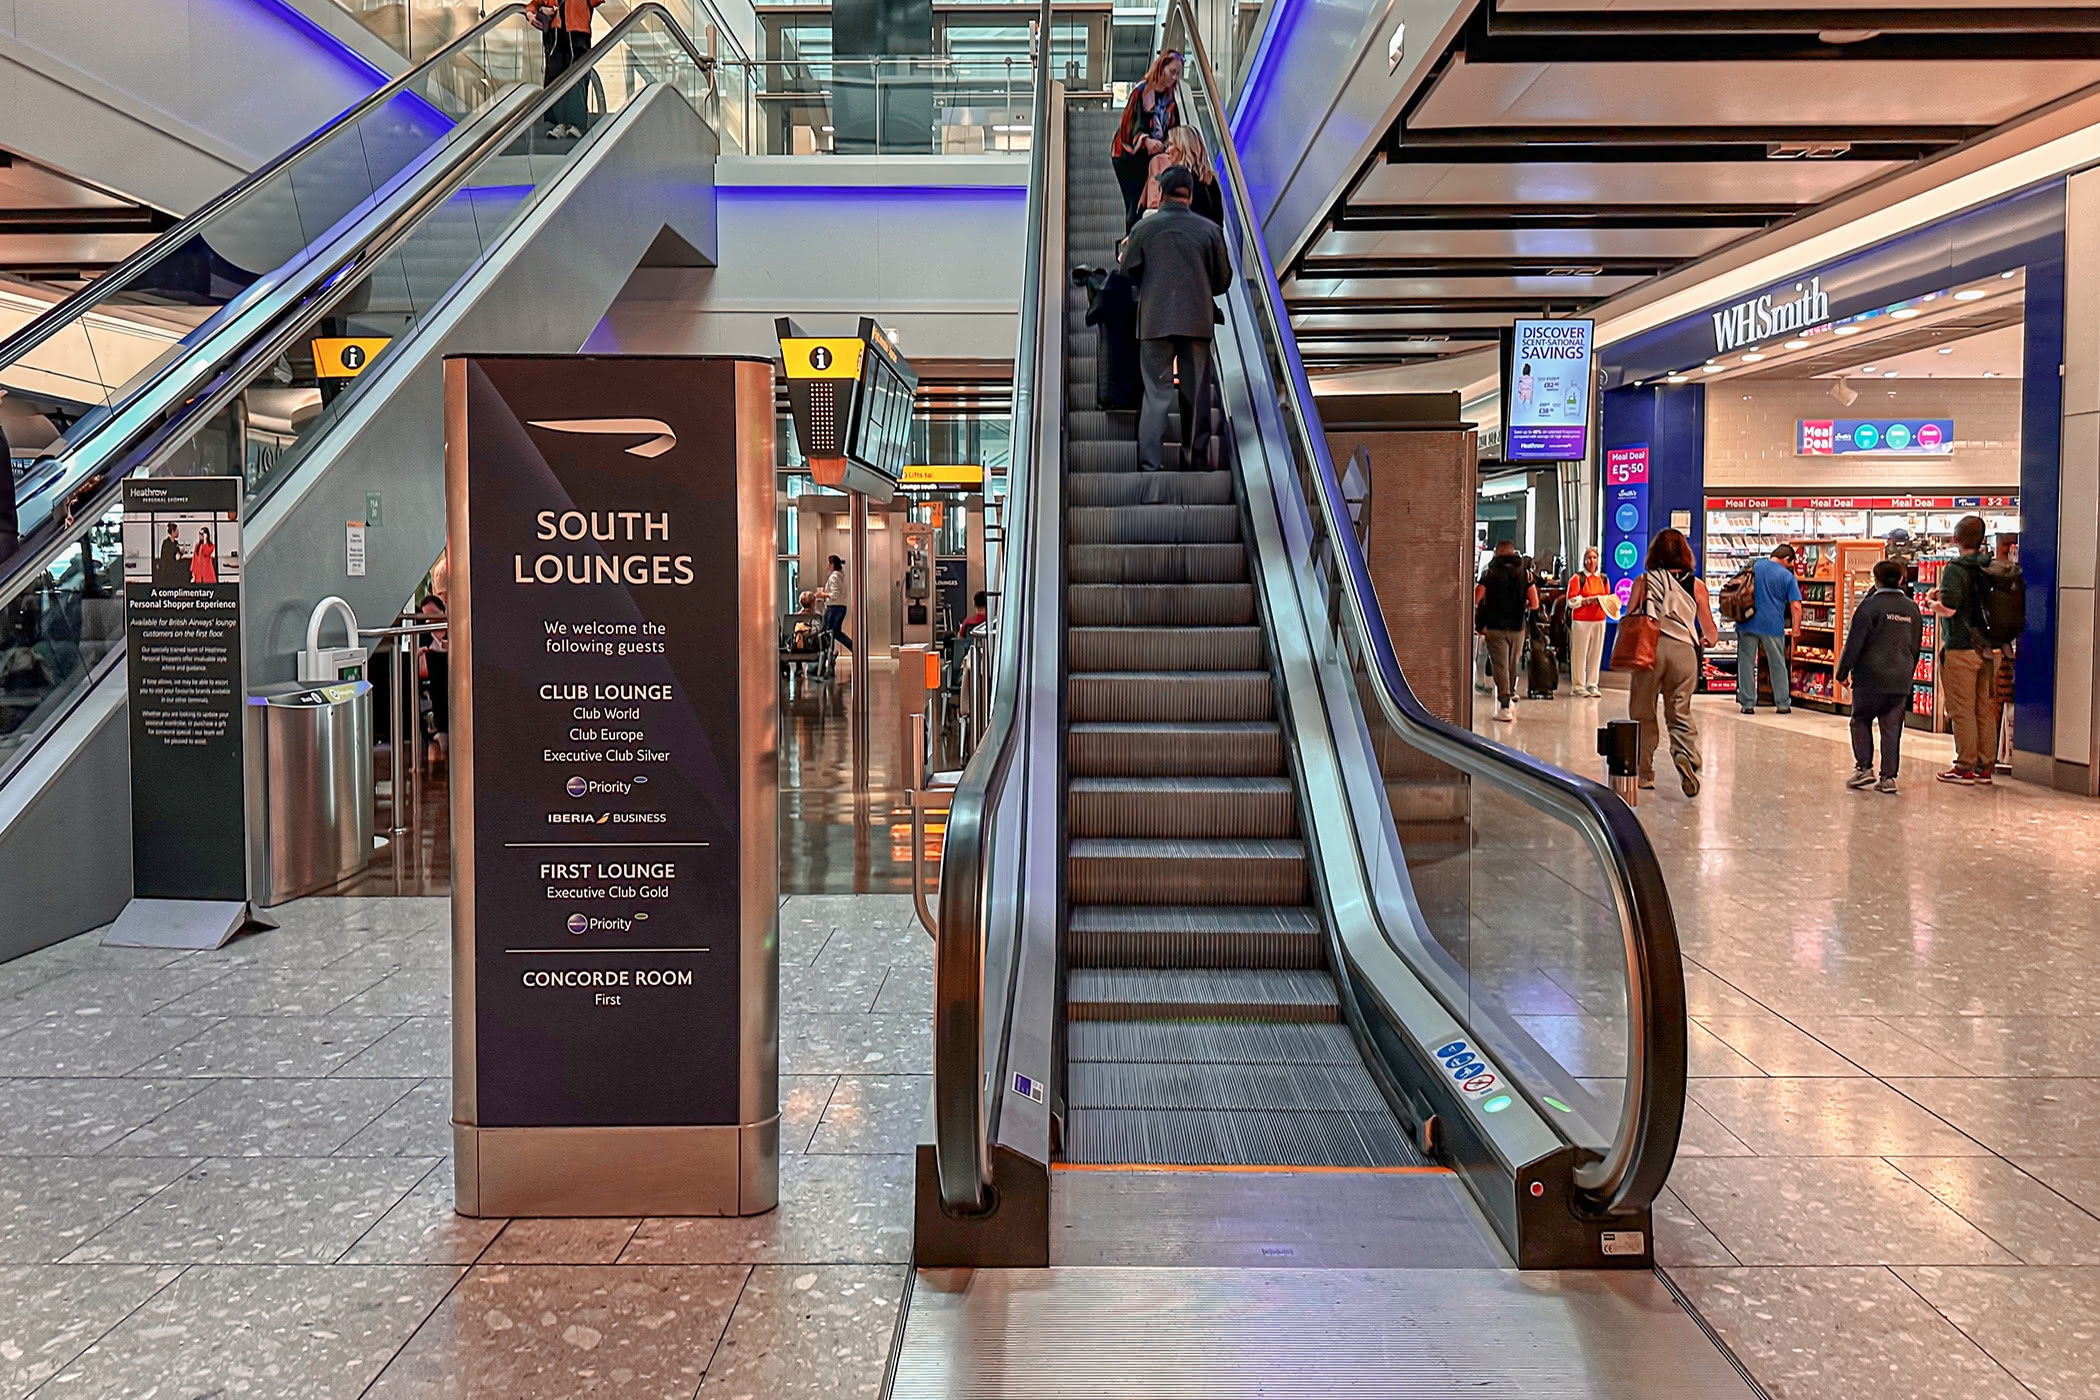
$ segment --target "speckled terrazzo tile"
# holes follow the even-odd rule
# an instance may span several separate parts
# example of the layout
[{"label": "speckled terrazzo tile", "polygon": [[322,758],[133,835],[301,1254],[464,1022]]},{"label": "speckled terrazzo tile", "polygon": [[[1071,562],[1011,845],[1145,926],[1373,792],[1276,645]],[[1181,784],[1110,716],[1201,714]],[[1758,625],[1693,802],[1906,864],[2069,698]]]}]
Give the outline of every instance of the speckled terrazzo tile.
[{"label": "speckled terrazzo tile", "polygon": [[[1679,1161],[1711,1156],[1742,1156],[1755,1155],[1751,1147],[1736,1137],[1695,1101],[1687,1098],[1677,1154]],[[1616,1089],[1612,1101],[1616,1101]]]},{"label": "speckled terrazzo tile", "polygon": [[1805,1033],[1868,1073],[1881,1078],[1908,1075],[1965,1075],[1972,1072],[1897,1029],[1894,1021],[1867,1016],[1802,1016],[1799,1023]]},{"label": "speckled terrazzo tile", "polygon": [[1666,1188],[1656,1199],[1653,1208],[1656,1263],[1662,1266],[1731,1266],[1739,1262],[1672,1190]]},{"label": "speckled terrazzo tile", "polygon": [[1863,1069],[1777,1014],[1761,1012],[1755,1015],[1701,1017],[1695,1022],[1766,1074],[1778,1077],[1848,1077],[1862,1075]]},{"label": "speckled terrazzo tile", "polygon": [[341,1015],[400,1016],[448,1016],[450,1008],[451,970],[442,966],[396,967],[368,989],[343,1002],[333,1013]]},{"label": "speckled terrazzo tile", "polygon": [[1885,1022],[1911,1042],[1930,1046],[1955,1069],[1907,1068],[1895,1063],[1879,1073],[1904,1077],[1960,1077],[1966,1075],[2013,1077],[2080,1077],[2100,1072],[2100,1016],[1979,1015],[1934,1017],[1884,1017]]},{"label": "speckled terrazzo tile", "polygon": [[88,1400],[139,1400],[143,1397],[257,1397],[263,1400],[355,1400],[451,1288],[461,1271],[446,1267],[207,1266],[188,1269],[49,1382],[51,1393]]},{"label": "speckled terrazzo tile", "polygon": [[826,959],[811,967],[782,968],[780,995],[782,1011],[820,1013],[866,1013],[871,1010],[888,971],[888,963],[879,961],[864,963]]},{"label": "speckled terrazzo tile", "polygon": [[1673,1268],[1668,1275],[1775,1400],[1922,1400],[1958,1396],[1963,1400],[2034,1400],[2027,1390],[1891,1272],[1881,1268]]},{"label": "speckled terrazzo tile", "polygon": [[0,1115],[0,1155],[87,1155],[101,1151],[139,1127],[201,1092],[206,1086],[199,1082],[98,1079],[19,1078],[0,1080],[0,1103],[7,1107]]},{"label": "speckled terrazzo tile", "polygon": [[219,979],[165,1006],[167,1014],[313,1017],[325,1015],[375,984],[382,974],[376,971],[296,968],[237,967],[219,970]]},{"label": "speckled terrazzo tile", "polygon": [[842,1075],[807,1150],[812,1153],[865,1153],[894,1154],[915,1152],[931,1098],[930,1077],[902,1075],[870,1076]]},{"label": "speckled terrazzo tile", "polygon": [[[449,1156],[453,1147],[451,1120],[452,1091],[450,1079],[422,1080],[336,1151],[339,1156]],[[350,1082],[399,1084],[404,1081],[346,1081]]]},{"label": "speckled terrazzo tile", "polygon": [[137,967],[117,970],[101,967],[69,972],[39,983],[12,999],[9,1009],[63,1017],[112,1017],[144,1014],[157,1010],[186,1015],[213,1015],[221,1013],[193,1007],[177,1007],[175,1003],[232,975],[227,969],[189,962],[162,968]]},{"label": "speckled terrazzo tile", "polygon": [[1863,1078],[1774,1078],[1762,1080],[1699,1080],[1688,1091],[1732,1133],[1762,1154],[1801,1156],[1913,1155],[1918,1156],[1982,1155],[1986,1150],[1884,1083]]},{"label": "speckled terrazzo tile", "polygon": [[616,1262],[641,1221],[637,1218],[545,1218],[512,1220],[479,1260],[488,1264],[610,1264]]},{"label": "speckled terrazzo tile", "polygon": [[931,1024],[923,1016],[832,1015],[783,1011],[780,1030],[781,1072],[794,1075],[855,1073],[931,1074]]},{"label": "speckled terrazzo tile", "polygon": [[[216,1079],[204,1082],[201,1091],[130,1133],[107,1150],[110,1155],[163,1156],[324,1155],[344,1145],[415,1086],[408,1080]],[[139,1080],[143,1083],[190,1083],[194,1081]]]},{"label": "speckled terrazzo tile", "polygon": [[452,1164],[442,1160],[406,1195],[357,1240],[339,1262],[347,1264],[471,1264],[508,1222],[501,1219],[476,1219],[456,1213]]},{"label": "speckled terrazzo tile", "polygon": [[0,1039],[0,1076],[109,1077],[130,1073],[211,1030],[217,1023],[212,1017],[152,1016],[121,1013],[103,1016],[52,1016]]},{"label": "speckled terrazzo tile", "polygon": [[2021,1164],[2032,1158],[2088,1156],[2100,1153],[2100,1078],[2043,1080],[1980,1078],[1902,1079],[1895,1084],[1906,1095],[1994,1151]]},{"label": "speckled terrazzo tile", "polygon": [[2022,1165],[2028,1173],[2089,1212],[2100,1217],[2100,1156],[2080,1158],[2035,1158]]},{"label": "speckled terrazzo tile", "polygon": [[700,1391],[700,1400],[740,1400],[746,1396],[777,1400],[829,1400],[834,1397],[873,1397],[880,1391],[904,1283],[902,1267],[754,1267]]},{"label": "speckled terrazzo tile", "polygon": [[785,1154],[798,1154],[806,1151],[838,1081],[836,1075],[782,1075],[778,1081],[781,1110],[781,1151]]},{"label": "speckled terrazzo tile", "polygon": [[449,1016],[421,1016],[406,1019],[354,1057],[342,1063],[332,1072],[335,1077],[444,1078],[452,1073],[451,1023]]},{"label": "speckled terrazzo tile", "polygon": [[1728,1250],[1745,1265],[1844,1265],[1904,1263],[2014,1263],[2018,1260],[1881,1158],[1806,1158],[1756,1157],[1681,1161],[1673,1171],[1669,1185]]},{"label": "speckled terrazzo tile", "polygon": [[1897,1168],[2025,1263],[2040,1265],[2100,1265],[2100,1220],[2015,1166],[1999,1158],[1898,1158],[1889,1159]]},{"label": "speckled terrazzo tile", "polygon": [[177,1266],[116,1266],[34,1265],[0,1267],[0,1395],[10,1400],[25,1396],[80,1355],[94,1340],[129,1315],[179,1274]]},{"label": "speckled terrazzo tile", "polygon": [[199,1163],[135,1209],[89,1238],[66,1257],[66,1262],[182,1263],[325,1263],[337,1259],[417,1185],[436,1163],[428,1159],[277,1158],[217,1158]]},{"label": "speckled terrazzo tile", "polygon": [[483,1265],[472,1269],[368,1392],[371,1400],[428,1400],[432,1397],[618,1397],[622,1400],[690,1400],[713,1354],[748,1271],[743,1268]]},{"label": "speckled terrazzo tile", "polygon": [[903,1263],[911,1256],[913,1159],[909,1156],[807,1155],[781,1158],[780,1207],[764,1215],[745,1218],[645,1219],[621,1257],[623,1263]]},{"label": "speckled terrazzo tile", "polygon": [[17,1157],[0,1159],[0,1263],[23,1264],[56,1261],[197,1164],[191,1158],[146,1159]]},{"label": "speckled terrazzo tile", "polygon": [[317,969],[336,963],[349,954],[387,935],[371,926],[330,923],[309,927],[266,930],[241,936],[230,943],[205,955],[210,966]]},{"label": "speckled terrazzo tile", "polygon": [[2100,1320],[2096,1320],[2093,1301],[2100,1270],[2066,1268],[1918,1268],[1897,1270],[1898,1275],[2042,1400],[2088,1400],[2100,1392]]},{"label": "speckled terrazzo tile", "polygon": [[[400,1023],[392,1018],[233,1017],[210,1024],[199,1033],[138,1066],[131,1074],[147,1077],[315,1078],[327,1075],[375,1043]],[[175,1020],[161,1015],[148,1021]]]}]

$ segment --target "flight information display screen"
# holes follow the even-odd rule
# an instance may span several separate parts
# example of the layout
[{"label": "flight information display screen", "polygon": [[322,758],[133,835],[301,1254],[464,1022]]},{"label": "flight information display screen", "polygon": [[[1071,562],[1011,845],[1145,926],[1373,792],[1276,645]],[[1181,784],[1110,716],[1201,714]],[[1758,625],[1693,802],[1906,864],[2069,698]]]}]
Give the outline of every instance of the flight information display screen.
[{"label": "flight information display screen", "polygon": [[870,340],[870,349],[863,362],[860,401],[846,456],[894,480],[901,477],[909,448],[915,392],[915,375],[909,378],[878,340]]}]

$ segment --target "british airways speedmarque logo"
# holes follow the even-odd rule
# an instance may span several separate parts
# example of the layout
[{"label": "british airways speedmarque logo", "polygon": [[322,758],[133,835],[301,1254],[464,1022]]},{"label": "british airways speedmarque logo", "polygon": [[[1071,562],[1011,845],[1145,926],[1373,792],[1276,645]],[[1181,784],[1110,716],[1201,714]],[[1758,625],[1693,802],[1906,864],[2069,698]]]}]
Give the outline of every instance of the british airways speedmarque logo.
[{"label": "british airways speedmarque logo", "polygon": [[628,454],[646,458],[656,458],[676,446],[677,438],[670,426],[661,420],[646,418],[589,418],[558,420],[529,420],[532,426],[565,433],[603,435],[645,435],[650,439],[625,448]]}]

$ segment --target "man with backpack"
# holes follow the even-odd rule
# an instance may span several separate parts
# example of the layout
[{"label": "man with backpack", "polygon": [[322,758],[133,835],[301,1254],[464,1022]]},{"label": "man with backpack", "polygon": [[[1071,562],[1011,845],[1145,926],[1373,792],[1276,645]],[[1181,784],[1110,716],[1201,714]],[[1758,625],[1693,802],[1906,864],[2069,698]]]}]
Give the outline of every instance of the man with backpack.
[{"label": "man with backpack", "polygon": [[[1896,794],[1902,730],[1910,705],[1912,682],[1921,648],[1922,615],[1904,587],[1905,565],[1901,560],[1885,557],[1873,566],[1874,587],[1859,603],[1848,626],[1845,646],[1836,666],[1836,679],[1852,687],[1850,729],[1856,767],[1846,786],[1856,791],[1874,785],[1881,793]],[[1873,768],[1873,733],[1878,724],[1882,748],[1878,784]]]},{"label": "man with backpack", "polygon": [[[1733,579],[1724,589],[1723,614],[1736,620],[1737,654],[1737,702],[1743,714],[1755,713],[1758,695],[1757,661],[1761,651],[1765,659],[1778,714],[1791,713],[1791,675],[1785,648],[1785,633],[1798,630],[1804,597],[1791,565],[1796,553],[1791,543],[1781,542],[1768,557],[1756,560],[1741,584]],[[1737,617],[1743,600],[1751,603],[1748,615]]]},{"label": "man with backpack", "polygon": [[1936,596],[1928,598],[1941,622],[1941,680],[1958,750],[1953,767],[1937,775],[1940,782],[1964,785],[1989,785],[1993,780],[2002,710],[1996,678],[2003,648],[2015,640],[2024,626],[2024,585],[2017,564],[1991,561],[1984,552],[1986,523],[1980,516],[1967,515],[1957,523],[1954,537],[1960,556],[1943,570]]}]

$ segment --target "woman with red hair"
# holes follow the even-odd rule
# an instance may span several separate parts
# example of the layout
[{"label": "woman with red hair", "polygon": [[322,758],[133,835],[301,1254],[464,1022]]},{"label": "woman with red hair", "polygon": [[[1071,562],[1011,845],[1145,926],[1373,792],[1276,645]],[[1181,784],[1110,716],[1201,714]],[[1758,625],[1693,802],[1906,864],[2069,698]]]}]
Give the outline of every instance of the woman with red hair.
[{"label": "woman with red hair", "polygon": [[1136,224],[1152,158],[1166,150],[1168,133],[1181,123],[1178,108],[1178,89],[1184,62],[1180,52],[1166,48],[1154,59],[1141,83],[1130,93],[1112,145],[1111,158],[1126,206],[1126,229]]}]

